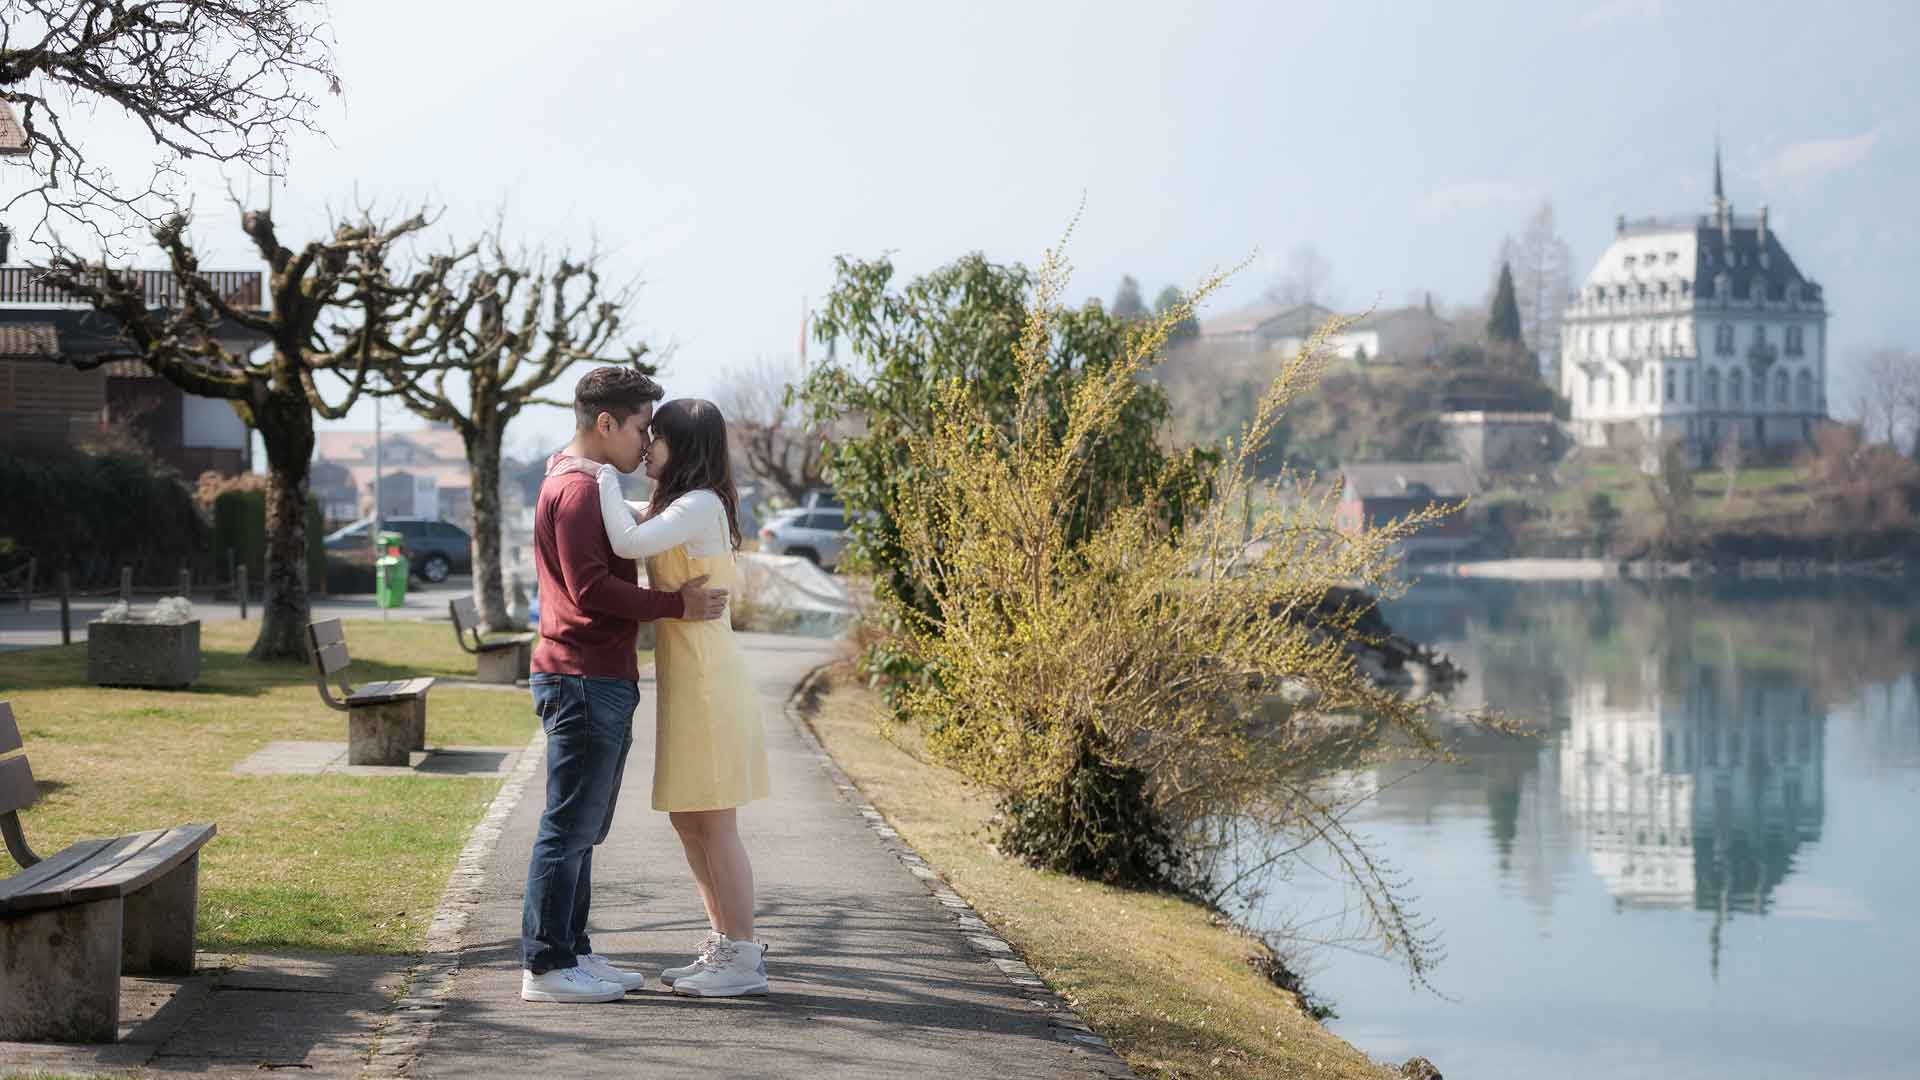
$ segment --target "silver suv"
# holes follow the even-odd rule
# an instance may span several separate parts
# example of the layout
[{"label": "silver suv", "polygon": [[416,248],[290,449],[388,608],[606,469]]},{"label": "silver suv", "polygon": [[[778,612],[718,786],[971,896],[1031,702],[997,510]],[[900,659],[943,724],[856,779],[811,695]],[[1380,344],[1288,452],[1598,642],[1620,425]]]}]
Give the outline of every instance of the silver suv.
[{"label": "silver suv", "polygon": [[812,493],[806,506],[780,511],[768,520],[759,533],[761,550],[766,553],[803,557],[829,570],[837,566],[849,539],[847,513],[836,497],[829,493]]}]

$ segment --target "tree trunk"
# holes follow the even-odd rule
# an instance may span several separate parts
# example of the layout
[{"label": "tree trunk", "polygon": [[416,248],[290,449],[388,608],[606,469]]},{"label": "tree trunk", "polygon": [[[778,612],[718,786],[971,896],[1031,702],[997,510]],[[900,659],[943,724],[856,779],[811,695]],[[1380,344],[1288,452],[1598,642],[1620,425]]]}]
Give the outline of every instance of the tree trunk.
[{"label": "tree trunk", "polygon": [[508,618],[503,577],[499,491],[500,463],[504,425],[476,411],[475,428],[466,442],[470,473],[470,498],[472,517],[473,569],[475,597],[481,622],[487,629],[498,632],[515,629]]},{"label": "tree trunk", "polygon": [[268,463],[266,498],[266,566],[260,631],[249,658],[306,660],[309,654],[306,629],[310,616],[307,575],[306,524],[310,466],[315,443],[311,408],[297,387],[293,398],[277,395],[253,413],[265,446]]}]

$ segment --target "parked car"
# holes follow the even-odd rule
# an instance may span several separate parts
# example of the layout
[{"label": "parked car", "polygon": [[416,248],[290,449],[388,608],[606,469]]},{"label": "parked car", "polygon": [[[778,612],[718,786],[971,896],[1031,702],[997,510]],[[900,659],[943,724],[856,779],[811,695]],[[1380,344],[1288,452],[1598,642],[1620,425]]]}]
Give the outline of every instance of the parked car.
[{"label": "parked car", "polygon": [[780,512],[766,523],[759,532],[761,550],[766,553],[799,556],[831,570],[838,564],[849,538],[846,510],[836,507],[801,507]]},{"label": "parked car", "polygon": [[[466,574],[472,571],[471,538],[465,530],[449,522],[409,517],[394,517],[381,520],[383,529],[400,533],[402,540],[402,550],[409,561],[411,572],[426,582],[438,584],[454,573]],[[324,546],[329,553],[351,555],[372,550],[369,530],[373,521],[368,517],[326,535]]]}]

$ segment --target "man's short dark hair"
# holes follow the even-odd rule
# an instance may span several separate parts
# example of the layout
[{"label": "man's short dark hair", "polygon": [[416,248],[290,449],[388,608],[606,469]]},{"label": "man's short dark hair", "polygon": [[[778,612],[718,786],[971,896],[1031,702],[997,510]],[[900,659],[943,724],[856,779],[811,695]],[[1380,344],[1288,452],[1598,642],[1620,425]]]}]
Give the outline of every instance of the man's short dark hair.
[{"label": "man's short dark hair", "polygon": [[609,413],[617,423],[622,423],[645,407],[664,399],[664,389],[646,374],[635,368],[620,366],[603,366],[588,372],[576,384],[574,405],[577,429],[584,431],[594,428],[599,413]]}]

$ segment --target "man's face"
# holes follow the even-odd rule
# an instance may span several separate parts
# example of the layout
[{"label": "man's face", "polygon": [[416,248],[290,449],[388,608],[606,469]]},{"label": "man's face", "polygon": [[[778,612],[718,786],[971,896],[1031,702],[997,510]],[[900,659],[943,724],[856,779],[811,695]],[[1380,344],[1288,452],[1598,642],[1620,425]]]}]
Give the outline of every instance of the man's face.
[{"label": "man's face", "polygon": [[653,406],[648,404],[619,423],[615,423],[612,414],[602,412],[598,418],[597,426],[607,453],[608,462],[622,473],[632,473],[644,463],[647,445],[649,441],[648,430],[653,413]]}]

